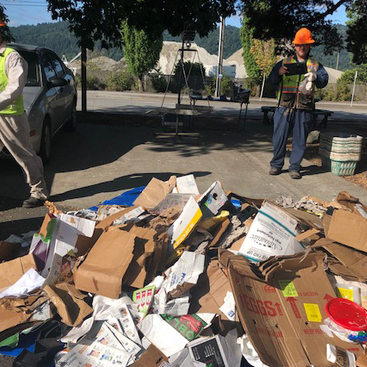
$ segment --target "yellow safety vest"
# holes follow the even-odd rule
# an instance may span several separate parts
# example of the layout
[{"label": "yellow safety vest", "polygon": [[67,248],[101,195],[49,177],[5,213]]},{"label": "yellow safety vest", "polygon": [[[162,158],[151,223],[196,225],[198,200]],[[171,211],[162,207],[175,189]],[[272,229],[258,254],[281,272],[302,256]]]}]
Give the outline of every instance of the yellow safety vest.
[{"label": "yellow safety vest", "polygon": [[[292,108],[314,110],[314,85],[311,92],[306,93],[302,92],[299,88],[304,79],[304,74],[300,75],[295,75],[287,76],[286,73],[283,77],[282,86],[280,91],[281,95],[278,94],[278,99],[280,96],[280,105],[288,108]],[[312,71],[317,71],[319,64],[314,60],[309,58],[307,61],[307,68],[308,72]],[[286,63],[296,63],[296,60],[293,56],[283,59],[283,65]]]},{"label": "yellow safety vest", "polygon": [[[0,92],[4,91],[8,83],[8,78],[5,71],[5,64],[6,58],[11,52],[15,52],[15,50],[11,48],[7,47],[2,55],[0,53]],[[0,114],[19,115],[23,114],[24,110],[23,95],[19,95],[12,103],[2,110],[0,110]]]}]

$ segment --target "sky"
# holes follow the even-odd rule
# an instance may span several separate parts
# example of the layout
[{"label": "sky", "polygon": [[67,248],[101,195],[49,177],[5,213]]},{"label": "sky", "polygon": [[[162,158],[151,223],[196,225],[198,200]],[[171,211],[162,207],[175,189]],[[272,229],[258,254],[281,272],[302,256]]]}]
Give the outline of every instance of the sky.
[{"label": "sky", "polygon": [[[10,19],[9,25],[14,27],[21,25],[35,24],[47,22],[52,22],[51,15],[47,10],[47,4],[46,0],[3,0],[0,2],[6,9],[6,13]],[[342,7],[329,18],[336,23],[345,24],[346,19],[345,8]],[[240,27],[240,16],[235,16],[226,19],[226,24]]]}]

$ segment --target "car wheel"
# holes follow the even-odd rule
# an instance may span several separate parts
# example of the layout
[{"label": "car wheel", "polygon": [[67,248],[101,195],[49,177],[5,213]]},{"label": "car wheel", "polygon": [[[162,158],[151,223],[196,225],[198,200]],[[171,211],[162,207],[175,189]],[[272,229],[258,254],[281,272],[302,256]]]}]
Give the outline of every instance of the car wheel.
[{"label": "car wheel", "polygon": [[65,125],[65,130],[67,131],[71,131],[71,132],[76,130],[77,126],[76,108],[76,102],[74,99],[73,106],[70,118]]},{"label": "car wheel", "polygon": [[40,155],[44,164],[48,163],[50,160],[51,154],[51,150],[52,142],[51,144],[52,139],[50,123],[48,119],[46,119],[43,124],[42,135],[41,140]]}]

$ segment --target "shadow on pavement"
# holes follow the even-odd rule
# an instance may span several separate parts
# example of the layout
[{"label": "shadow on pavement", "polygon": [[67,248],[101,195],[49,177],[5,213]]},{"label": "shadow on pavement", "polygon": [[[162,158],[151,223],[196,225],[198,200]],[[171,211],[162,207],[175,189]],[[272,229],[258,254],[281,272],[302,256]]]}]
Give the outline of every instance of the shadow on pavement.
[{"label": "shadow on pavement", "polygon": [[[137,187],[147,185],[153,177],[164,181],[169,179],[173,175],[180,176],[185,173],[179,172],[153,172],[151,173],[139,173],[123,176],[110,181],[107,181],[92,185],[79,188],[55,195],[50,198],[51,201],[57,202],[77,198],[86,197],[103,192],[111,192],[131,189]],[[209,171],[195,171],[186,173],[184,174],[192,174],[196,177],[203,177],[212,173]]]}]

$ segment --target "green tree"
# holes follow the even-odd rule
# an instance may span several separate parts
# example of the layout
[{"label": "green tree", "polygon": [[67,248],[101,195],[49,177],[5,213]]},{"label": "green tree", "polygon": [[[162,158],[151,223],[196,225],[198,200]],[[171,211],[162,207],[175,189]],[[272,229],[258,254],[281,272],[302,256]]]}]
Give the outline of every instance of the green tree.
[{"label": "green tree", "polygon": [[348,18],[350,19],[347,23],[348,27],[347,34],[348,50],[353,53],[353,62],[357,64],[367,64],[367,0],[355,0],[348,6],[347,11]]},{"label": "green tree", "polygon": [[255,38],[252,43],[252,46],[250,50],[258,67],[261,72],[263,76],[267,77],[270,73],[273,67],[277,60],[275,53],[275,43],[273,39],[266,41],[259,40]]},{"label": "green tree", "polygon": [[342,81],[344,81],[349,84],[353,84],[354,82],[355,74],[356,70],[358,72],[357,77],[357,83],[362,84],[367,84],[367,64],[363,64],[353,69],[348,70],[343,73],[340,79]]},{"label": "green tree", "polygon": [[221,16],[228,16],[235,13],[235,6],[236,0],[194,0],[190,1],[174,0],[164,0],[160,1],[152,0],[110,0],[106,1],[94,0],[85,0],[81,1],[71,0],[48,0],[48,9],[52,14],[53,19],[61,19],[69,22],[69,29],[74,32],[80,42],[89,49],[93,49],[95,42],[100,39],[103,47],[121,44],[121,38],[119,30],[119,26],[123,20],[127,19],[130,26],[134,26],[138,29],[144,29],[148,34],[160,36],[166,28],[173,35],[178,35],[184,30],[189,28],[203,37],[216,28]]},{"label": "green tree", "polygon": [[261,72],[259,67],[251,50],[253,46],[253,37],[254,29],[249,26],[248,18],[244,16],[241,29],[241,37],[243,52],[244,63],[247,74],[254,84],[259,84],[261,80]]},{"label": "green tree", "polygon": [[339,49],[342,43],[342,39],[338,32],[336,27],[328,17],[336,11],[340,6],[349,4],[358,0],[340,0],[336,1],[330,0],[279,0],[275,1],[269,0],[242,0],[242,8],[244,17],[248,18],[249,27],[253,29],[253,37],[257,39],[268,40],[272,38],[275,40],[278,53],[285,50],[287,41],[291,41],[295,35],[296,31],[302,27],[307,27],[312,31],[317,43],[321,43],[325,45],[325,52],[330,53]]},{"label": "green tree", "polygon": [[144,76],[155,67],[158,61],[163,44],[163,39],[162,35],[159,37],[155,36],[153,37],[145,32],[144,30],[139,30],[129,25],[127,21],[122,21],[121,32],[124,55],[129,71],[138,78],[139,84],[139,91],[144,91]]}]

